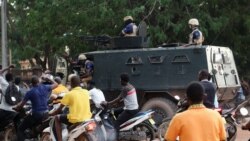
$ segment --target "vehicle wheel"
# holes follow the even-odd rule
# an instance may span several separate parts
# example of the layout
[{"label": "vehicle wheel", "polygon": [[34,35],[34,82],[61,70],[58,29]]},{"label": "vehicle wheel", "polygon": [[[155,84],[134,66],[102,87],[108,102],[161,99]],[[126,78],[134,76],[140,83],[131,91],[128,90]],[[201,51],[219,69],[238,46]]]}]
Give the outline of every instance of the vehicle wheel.
[{"label": "vehicle wheel", "polygon": [[14,127],[10,127],[6,129],[4,133],[4,141],[15,141],[17,137],[16,134],[15,128]]},{"label": "vehicle wheel", "polygon": [[155,98],[151,99],[144,104],[142,108],[142,111],[145,111],[150,109],[156,112],[154,113],[153,118],[156,123],[156,126],[159,126],[161,124],[162,120],[166,118],[170,118],[174,115],[177,108],[177,106],[171,101],[167,99],[163,98]]},{"label": "vehicle wheel", "polygon": [[166,120],[165,118],[159,126],[158,129],[157,133],[158,131],[159,138],[164,138],[166,132],[169,126],[171,119],[172,118],[166,118]]},{"label": "vehicle wheel", "polygon": [[41,137],[40,141],[51,141],[50,137],[50,133],[43,133]]},{"label": "vehicle wheel", "polygon": [[143,122],[141,123],[133,128],[135,129],[133,130],[140,131],[144,131],[146,133],[147,139],[145,140],[150,141],[155,139],[155,132],[153,127],[149,124],[145,122]]},{"label": "vehicle wheel", "polygon": [[80,136],[75,139],[75,141],[96,141],[96,139],[94,135],[90,132],[86,133],[84,133],[80,135]]},{"label": "vehicle wheel", "polygon": [[237,133],[237,128],[235,124],[233,124],[235,123],[227,120],[226,122],[226,126],[225,126],[227,134],[227,140],[230,141],[235,141]]}]

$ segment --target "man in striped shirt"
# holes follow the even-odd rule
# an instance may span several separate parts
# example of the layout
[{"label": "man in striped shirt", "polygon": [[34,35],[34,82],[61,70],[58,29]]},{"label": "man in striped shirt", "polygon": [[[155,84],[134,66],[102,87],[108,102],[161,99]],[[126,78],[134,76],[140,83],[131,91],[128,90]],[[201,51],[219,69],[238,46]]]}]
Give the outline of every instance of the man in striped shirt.
[{"label": "man in striped shirt", "polygon": [[122,110],[122,112],[117,112],[115,113],[120,113],[117,119],[114,124],[115,124],[115,128],[118,130],[120,129],[120,125],[126,121],[130,119],[139,111],[138,108],[139,108],[137,98],[136,90],[133,85],[132,86],[129,82],[129,77],[127,73],[124,73],[120,75],[120,80],[122,87],[120,95],[115,99],[113,101],[105,103],[108,105],[112,105],[119,102],[123,100],[124,102],[124,106]]}]

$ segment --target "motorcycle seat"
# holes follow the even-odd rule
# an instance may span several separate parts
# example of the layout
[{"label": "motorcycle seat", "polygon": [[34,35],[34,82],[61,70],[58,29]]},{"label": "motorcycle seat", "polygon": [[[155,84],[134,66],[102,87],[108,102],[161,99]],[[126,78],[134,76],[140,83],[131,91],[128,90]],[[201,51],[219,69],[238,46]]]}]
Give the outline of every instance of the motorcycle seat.
[{"label": "motorcycle seat", "polygon": [[231,109],[223,109],[222,111],[222,115],[223,115],[227,114],[232,111],[233,108],[229,108]]},{"label": "motorcycle seat", "polygon": [[69,132],[70,131],[72,130],[82,123],[83,122],[77,122],[79,123],[75,123],[71,125],[70,124],[67,128]]},{"label": "motorcycle seat", "polygon": [[141,111],[137,113],[134,117],[135,117],[147,114],[147,113],[152,112],[152,110],[148,110],[146,111]]}]

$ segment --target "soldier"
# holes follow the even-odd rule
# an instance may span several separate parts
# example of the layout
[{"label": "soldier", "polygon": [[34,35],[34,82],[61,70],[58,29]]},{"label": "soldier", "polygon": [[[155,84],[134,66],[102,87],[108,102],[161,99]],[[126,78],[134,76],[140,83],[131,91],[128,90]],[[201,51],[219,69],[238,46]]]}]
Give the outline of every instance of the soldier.
[{"label": "soldier", "polygon": [[124,28],[122,29],[121,36],[136,36],[137,34],[137,27],[135,23],[133,23],[133,17],[131,16],[127,16],[123,18],[124,22]]},{"label": "soldier", "polygon": [[81,65],[81,70],[79,76],[80,74],[81,81],[82,81],[84,86],[86,87],[87,85],[87,81],[88,83],[91,79],[92,81],[92,77],[94,69],[94,65],[93,61],[88,60],[86,56],[84,54],[80,54],[78,58],[79,63],[81,63],[78,65]]},{"label": "soldier", "polygon": [[189,44],[199,45],[203,45],[202,44],[204,40],[204,38],[202,32],[198,29],[199,25],[199,21],[197,19],[193,18],[191,19],[190,19],[188,23],[190,28],[191,30],[192,28],[192,31],[189,36]]}]

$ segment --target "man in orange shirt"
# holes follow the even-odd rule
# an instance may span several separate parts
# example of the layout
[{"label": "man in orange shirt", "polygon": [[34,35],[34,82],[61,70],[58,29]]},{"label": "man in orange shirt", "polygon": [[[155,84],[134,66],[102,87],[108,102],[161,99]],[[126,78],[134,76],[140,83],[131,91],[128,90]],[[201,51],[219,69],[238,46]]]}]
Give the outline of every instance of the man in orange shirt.
[{"label": "man in orange shirt", "polygon": [[221,115],[217,112],[213,110],[207,108],[203,105],[204,89],[202,85],[198,82],[194,82],[190,83],[186,90],[186,95],[188,100],[190,104],[190,106],[188,110],[181,113],[176,114],[173,118],[165,135],[165,140],[168,141],[176,141],[176,140],[178,136],[181,141],[226,141],[226,134],[224,124]]}]

